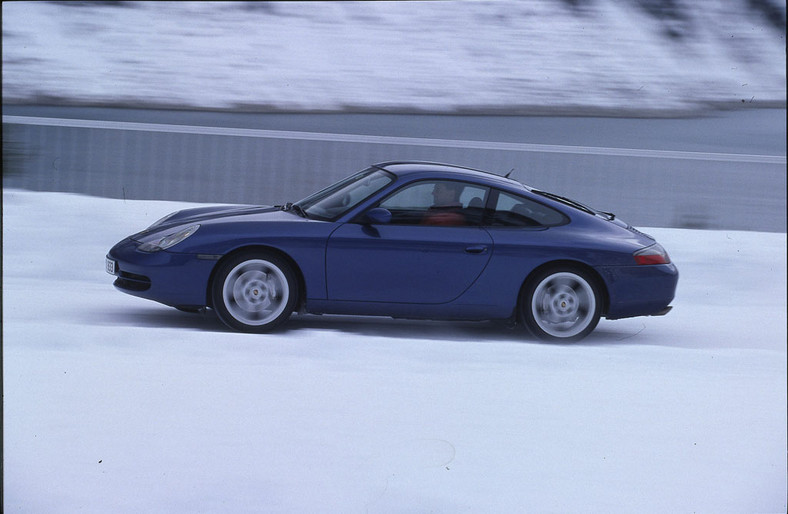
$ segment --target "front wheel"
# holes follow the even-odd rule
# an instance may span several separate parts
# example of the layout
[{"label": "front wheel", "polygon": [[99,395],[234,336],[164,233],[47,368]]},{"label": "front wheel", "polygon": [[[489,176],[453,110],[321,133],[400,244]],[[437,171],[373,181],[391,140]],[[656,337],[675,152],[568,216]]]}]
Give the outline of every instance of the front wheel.
[{"label": "front wheel", "polygon": [[298,287],[296,276],[288,262],[278,256],[265,253],[246,253],[235,256],[220,264],[213,281],[211,290],[214,309],[221,320],[231,328],[246,332],[266,332],[281,324],[290,316],[296,304]]},{"label": "front wheel", "polygon": [[584,338],[597,326],[601,313],[601,298],[595,280],[581,270],[568,268],[547,270],[541,273],[528,282],[521,295],[520,304],[520,315],[523,322],[534,335],[541,339],[551,341],[573,342]]}]

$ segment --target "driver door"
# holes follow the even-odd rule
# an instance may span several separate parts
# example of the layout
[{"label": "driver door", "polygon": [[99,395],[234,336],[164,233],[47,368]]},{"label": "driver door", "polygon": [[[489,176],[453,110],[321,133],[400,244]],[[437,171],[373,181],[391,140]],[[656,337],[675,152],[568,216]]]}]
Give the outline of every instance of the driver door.
[{"label": "driver door", "polygon": [[378,205],[392,212],[392,222],[384,224],[347,223],[338,228],[331,236],[327,244],[326,265],[328,300],[344,301],[429,304],[447,303],[457,298],[474,283],[486,266],[492,252],[492,239],[488,233],[475,222],[489,193],[487,189],[473,184],[457,183],[452,185],[460,188],[457,212],[464,216],[465,221],[446,225],[421,224],[433,206],[433,192],[436,181],[428,181],[406,186]]}]

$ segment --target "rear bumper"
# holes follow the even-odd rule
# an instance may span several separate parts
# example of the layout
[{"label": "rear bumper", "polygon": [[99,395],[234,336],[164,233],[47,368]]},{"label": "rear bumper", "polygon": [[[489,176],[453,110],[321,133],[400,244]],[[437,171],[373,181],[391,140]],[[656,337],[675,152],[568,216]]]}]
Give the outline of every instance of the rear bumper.
[{"label": "rear bumper", "polygon": [[668,306],[663,309],[662,310],[655,313],[651,314],[651,316],[663,316],[667,314],[671,311],[673,307],[672,306]]},{"label": "rear bumper", "polygon": [[676,292],[679,274],[675,264],[658,265],[620,266],[601,267],[597,269],[605,282],[608,290],[609,300],[607,311],[604,316],[609,319],[617,319],[638,316],[659,316],[667,314],[671,309],[669,304],[673,301]]}]

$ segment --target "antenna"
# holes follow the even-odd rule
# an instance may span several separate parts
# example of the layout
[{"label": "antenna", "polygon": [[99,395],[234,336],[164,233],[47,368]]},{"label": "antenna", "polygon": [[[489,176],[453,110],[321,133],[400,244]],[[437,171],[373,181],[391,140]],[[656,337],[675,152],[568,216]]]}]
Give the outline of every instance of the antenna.
[{"label": "antenna", "polygon": [[504,177],[505,178],[509,178],[509,177],[514,170],[516,168],[512,168]]}]

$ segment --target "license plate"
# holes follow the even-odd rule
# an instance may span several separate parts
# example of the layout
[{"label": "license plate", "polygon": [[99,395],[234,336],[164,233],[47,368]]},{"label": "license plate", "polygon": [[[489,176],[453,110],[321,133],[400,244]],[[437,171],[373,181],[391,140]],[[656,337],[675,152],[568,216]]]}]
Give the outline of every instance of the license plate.
[{"label": "license plate", "polygon": [[117,266],[117,262],[109,258],[106,258],[106,270],[108,274],[114,275],[116,274]]}]

